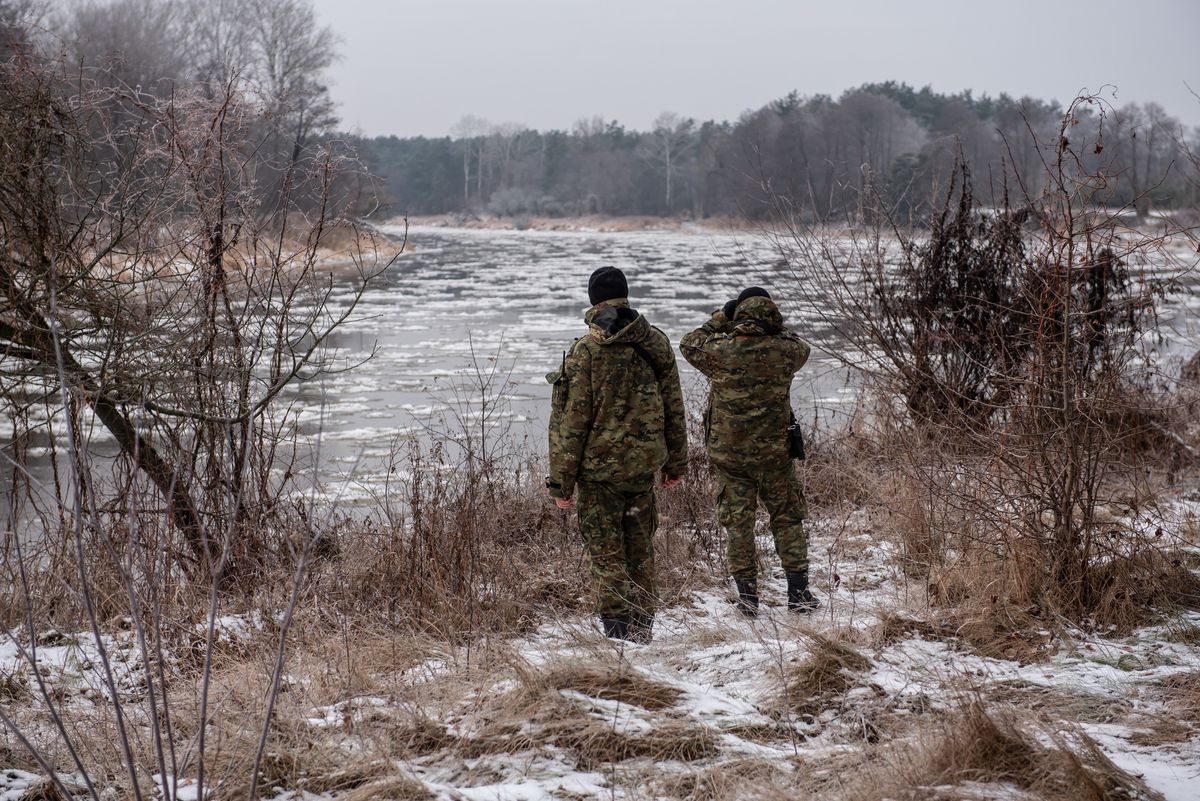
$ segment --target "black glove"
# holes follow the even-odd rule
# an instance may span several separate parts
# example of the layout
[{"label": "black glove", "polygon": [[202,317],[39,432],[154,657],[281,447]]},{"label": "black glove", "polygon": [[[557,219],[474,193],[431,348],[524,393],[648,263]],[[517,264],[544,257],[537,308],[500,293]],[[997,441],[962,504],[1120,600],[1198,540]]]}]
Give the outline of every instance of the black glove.
[{"label": "black glove", "polygon": [[727,320],[732,323],[739,301],[739,299],[735,298],[725,303],[723,307],[723,312]]}]

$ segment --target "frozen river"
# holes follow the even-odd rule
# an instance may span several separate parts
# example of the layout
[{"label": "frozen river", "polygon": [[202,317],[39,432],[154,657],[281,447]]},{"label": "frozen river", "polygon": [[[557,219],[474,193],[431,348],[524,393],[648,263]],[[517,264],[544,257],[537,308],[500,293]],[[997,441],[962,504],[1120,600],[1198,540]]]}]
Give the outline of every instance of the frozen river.
[{"label": "frozen river", "polygon": [[[795,281],[766,241],[752,234],[719,234],[708,231],[657,231],[612,233],[472,230],[416,227],[409,232],[412,248],[368,288],[352,319],[330,340],[340,364],[356,368],[291,388],[279,398],[297,415],[311,454],[300,467],[302,476],[319,475],[322,491],[341,505],[372,502],[381,494],[392,463],[403,473],[405,455],[413,442],[426,446],[469,425],[473,435],[503,440],[523,453],[544,454],[549,391],[544,374],[556,368],[573,339],[585,333],[587,277],[599,266],[616,265],[628,274],[632,303],[675,342],[746,285],[763,285],[779,300],[790,327],[814,346],[812,358],[793,383],[793,403],[802,421],[832,420],[853,410],[857,390],[835,356],[846,346],[818,312],[798,304]],[[1200,304],[1193,270],[1161,306],[1160,318],[1174,359],[1196,350]],[[685,392],[693,414],[699,413],[705,390],[704,381],[679,357]],[[1152,267],[1151,272],[1174,272],[1195,265],[1195,253],[1183,247],[1175,263]],[[112,450],[111,442],[97,426],[90,446],[99,457]],[[334,305],[347,303],[353,290],[348,278],[335,290]],[[40,478],[49,475],[48,459],[33,458],[29,467]],[[493,374],[487,393],[471,386],[478,376]]]},{"label": "frozen river", "polygon": [[[801,415],[833,414],[855,395],[834,358],[820,349],[838,347],[833,331],[796,316],[787,299],[789,277],[777,271],[771,249],[756,237],[684,232],[582,233],[415,228],[409,232],[413,249],[377,280],[360,303],[356,321],[344,327],[333,342],[347,363],[376,352],[370,360],[352,372],[298,388],[292,397],[304,406],[305,433],[321,432],[323,473],[368,488],[391,452],[410,438],[428,438],[430,430],[459,430],[461,418],[479,420],[481,392],[468,388],[477,369],[497,372],[496,386],[507,384],[489,424],[493,432],[507,430],[532,452],[544,452],[549,393],[544,374],[556,368],[573,339],[586,331],[582,316],[588,307],[586,284],[591,272],[602,265],[618,265],[628,276],[632,304],[675,343],[745,286],[760,284],[773,289],[793,329],[817,346],[808,366],[797,376],[792,395]],[[705,390],[697,374],[679,357],[685,393],[697,404]]]}]

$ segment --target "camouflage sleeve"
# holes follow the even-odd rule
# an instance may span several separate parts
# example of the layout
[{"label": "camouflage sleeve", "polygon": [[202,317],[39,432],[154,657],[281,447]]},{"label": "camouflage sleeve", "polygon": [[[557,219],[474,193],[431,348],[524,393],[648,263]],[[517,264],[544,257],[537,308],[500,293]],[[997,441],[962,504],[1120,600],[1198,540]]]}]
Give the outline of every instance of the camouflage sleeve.
[{"label": "camouflage sleeve", "polygon": [[557,498],[570,498],[573,494],[593,418],[593,405],[590,356],[586,348],[574,347],[565,359],[563,370],[554,387],[549,433],[550,474],[549,483],[550,494]]},{"label": "camouflage sleeve", "polygon": [[689,363],[703,374],[711,378],[713,374],[721,369],[719,356],[715,349],[708,346],[712,337],[730,331],[730,325],[722,310],[717,310],[705,324],[683,337],[680,343],[681,352]]},{"label": "camouflage sleeve", "polygon": [[683,396],[677,362],[669,341],[664,335],[669,366],[660,379],[659,383],[660,393],[663,401],[665,438],[668,451],[668,460],[662,471],[670,476],[681,476],[686,473],[688,460],[687,423]]},{"label": "camouflage sleeve", "polygon": [[811,349],[809,345],[797,336],[789,331],[785,335],[785,340],[789,345],[789,353],[791,358],[792,368],[794,372],[800,370],[808,360]]}]

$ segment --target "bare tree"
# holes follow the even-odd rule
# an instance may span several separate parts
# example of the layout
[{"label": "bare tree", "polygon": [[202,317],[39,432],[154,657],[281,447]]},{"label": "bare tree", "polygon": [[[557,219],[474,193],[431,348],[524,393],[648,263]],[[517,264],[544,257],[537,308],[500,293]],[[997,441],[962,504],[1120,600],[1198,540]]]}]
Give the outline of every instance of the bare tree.
[{"label": "bare tree", "polygon": [[[326,341],[355,305],[337,311],[328,304],[331,288],[318,280],[317,251],[339,221],[330,193],[345,157],[326,148],[305,166],[289,160],[274,183],[282,188],[269,205],[262,202],[265,189],[247,167],[255,157],[258,108],[231,83],[213,99],[204,92],[179,92],[170,101],[149,101],[139,93],[92,84],[67,84],[62,73],[11,62],[4,66],[2,136],[10,149],[0,167],[0,397],[22,438],[48,420],[55,429],[55,397],[65,392],[75,415],[92,416],[114,437],[122,457],[110,483],[85,487],[85,506],[142,476],[151,481],[182,538],[181,564],[202,572],[239,561],[217,558],[214,531],[242,531],[279,513],[280,482],[274,476],[281,434],[289,423],[272,412],[279,393],[291,383],[315,377],[328,367]],[[306,181],[319,187],[323,201],[307,226],[295,229],[295,187]],[[358,292],[376,271],[367,252]],[[237,538],[244,555],[253,555],[253,540]],[[122,509],[120,501],[101,504],[108,510]]]},{"label": "bare tree", "polygon": [[0,59],[6,58],[11,54],[16,53],[27,46],[31,31],[41,18],[44,12],[44,4],[35,0],[0,0]]},{"label": "bare tree", "polygon": [[484,137],[491,126],[487,120],[473,115],[465,115],[455,126],[453,130],[454,135],[461,140],[463,151],[463,198],[464,208],[470,208],[471,161],[474,154],[476,166],[476,201],[482,203],[483,166],[484,160]]},{"label": "bare tree", "polygon": [[67,37],[75,62],[81,64],[99,80],[152,96],[166,97],[177,82],[185,78],[188,71],[188,53],[178,46],[186,23],[182,6],[173,0],[117,0],[110,2],[88,1],[73,8]]},{"label": "bare tree", "polygon": [[312,133],[330,129],[337,121],[331,96],[322,76],[336,59],[337,38],[331,28],[319,24],[310,2],[303,0],[248,0],[244,12],[248,27],[246,41],[247,77],[277,128],[291,136],[297,148],[304,147]]},{"label": "bare tree", "polygon": [[668,215],[674,210],[673,193],[677,175],[683,162],[695,147],[695,121],[689,118],[684,118],[673,112],[664,112],[655,119],[649,138],[648,158],[664,174],[665,192],[665,208]]}]

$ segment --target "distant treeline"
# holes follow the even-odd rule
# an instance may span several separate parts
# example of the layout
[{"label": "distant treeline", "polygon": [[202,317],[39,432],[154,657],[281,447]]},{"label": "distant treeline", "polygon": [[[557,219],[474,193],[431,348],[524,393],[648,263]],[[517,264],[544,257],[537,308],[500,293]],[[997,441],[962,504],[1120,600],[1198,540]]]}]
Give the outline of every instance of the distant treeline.
[{"label": "distant treeline", "polygon": [[[919,210],[936,187],[948,180],[955,159],[961,156],[985,199],[1020,203],[1041,191],[1063,120],[1063,106],[1032,98],[976,97],[969,91],[945,94],[890,81],[860,86],[837,97],[792,93],[732,122],[700,122],[665,112],[649,131],[635,131],[599,118],[580,122],[571,130],[536,131],[514,124],[495,125],[473,117],[464,118],[450,138],[378,136],[354,141],[369,170],[382,180],[389,211],[408,214],[485,213],[508,216],[621,215],[764,216],[782,201],[812,217],[834,219],[854,214],[867,192],[902,214]],[[1129,104],[1116,109],[1098,101],[1067,127],[1066,137],[1090,137],[1099,126],[1104,146],[1089,153],[1087,169],[1100,169],[1111,179],[1100,204],[1135,206],[1138,212],[1200,206],[1196,169],[1197,131],[1189,132],[1157,103]]]},{"label": "distant treeline", "polygon": [[[699,121],[664,112],[647,132],[599,118],[581,121],[570,130],[541,131],[466,116],[449,137],[357,137],[342,133],[326,75],[339,54],[335,31],[320,24],[309,0],[0,0],[0,61],[57,62],[66,88],[72,82],[113,88],[115,102],[167,102],[198,89],[216,96],[233,87],[240,102],[255,106],[256,143],[243,168],[267,175],[310,163],[323,147],[352,143],[374,179],[370,186],[351,168],[338,186],[337,200],[365,211],[382,201],[391,214],[490,213],[511,216],[621,215],[764,216],[779,202],[822,220],[852,215],[865,200],[873,208],[881,198],[902,216],[926,204],[933,189],[946,183],[960,154],[985,201],[1019,203],[1041,191],[1062,125],[1063,106],[1038,99],[945,94],[890,81],[863,85],[836,97],[792,93],[732,122]],[[1187,130],[1155,102],[1114,107],[1097,101],[1067,127],[1066,136],[1078,142],[1102,131],[1102,145],[1083,167],[1109,177],[1101,204],[1135,205],[1138,211],[1200,207],[1200,132]],[[306,202],[317,196],[306,184],[281,183],[276,192]]]}]

